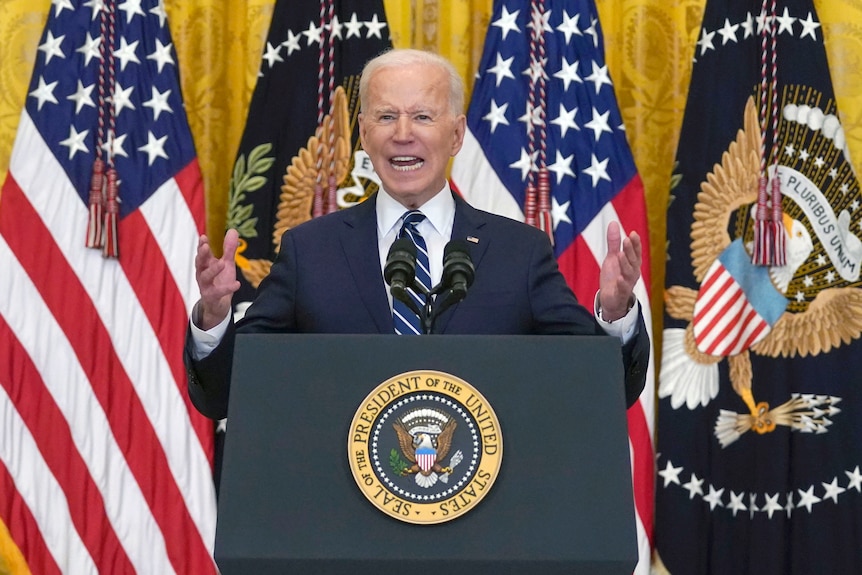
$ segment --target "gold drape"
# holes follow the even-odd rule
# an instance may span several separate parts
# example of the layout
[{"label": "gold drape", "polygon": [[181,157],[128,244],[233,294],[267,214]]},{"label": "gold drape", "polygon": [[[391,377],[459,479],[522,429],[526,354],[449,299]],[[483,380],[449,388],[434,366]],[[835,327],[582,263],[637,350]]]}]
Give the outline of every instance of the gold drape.
[{"label": "gold drape", "polygon": [[227,190],[236,152],[241,138],[249,103],[259,67],[261,52],[273,10],[273,0],[195,0],[188,2],[165,2],[172,34],[180,65],[182,89],[190,126],[193,134],[205,185],[207,205],[207,232],[215,237],[223,236],[227,209]]},{"label": "gold drape", "polygon": [[[670,179],[691,69],[691,61],[706,0],[596,0],[605,36],[606,54],[633,153],[645,187],[650,227],[654,318],[660,322],[665,258],[665,217]],[[207,191],[207,231],[216,236],[223,234],[229,176],[255,80],[262,47],[273,7],[273,0],[165,0],[179,60],[184,97]],[[491,12],[492,0],[384,0],[394,45],[433,49],[451,58],[470,88],[478,65]],[[0,0],[0,179],[5,178],[13,142],[50,0]],[[856,0],[814,0],[822,23],[836,96],[852,157],[859,163],[862,156],[862,54],[862,5]],[[15,551],[11,551],[5,531],[0,524],[0,575],[29,573]]]},{"label": "gold drape", "polygon": [[11,149],[25,97],[37,51],[37,47],[44,25],[48,9],[51,4],[50,0],[40,0],[36,2],[29,0],[0,0],[0,175],[4,180],[7,171]]},{"label": "gold drape", "polygon": [[400,0],[384,0],[387,19],[390,25],[393,45],[400,48],[409,47],[430,50],[447,57],[461,73],[468,90],[468,97],[481,58],[485,35],[491,14],[492,2],[488,0],[414,0],[407,2]]}]

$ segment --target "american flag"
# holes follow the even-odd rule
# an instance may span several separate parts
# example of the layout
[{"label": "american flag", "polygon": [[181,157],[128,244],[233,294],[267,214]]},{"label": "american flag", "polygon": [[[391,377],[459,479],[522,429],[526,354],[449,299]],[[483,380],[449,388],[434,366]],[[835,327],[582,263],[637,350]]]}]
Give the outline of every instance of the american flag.
[{"label": "american flag", "polygon": [[[619,222],[624,232],[637,231],[644,242],[643,276],[636,289],[647,326],[651,325],[649,301],[649,254],[643,188],[628,145],[604,55],[603,39],[595,6],[591,0],[509,0],[496,1],[468,114],[465,143],[452,168],[452,185],[474,206],[543,227],[552,237],[560,268],[579,300],[590,309],[599,285],[599,269],[606,252],[606,228],[611,221]],[[636,573],[649,573],[653,508],[654,465],[652,436],[654,396],[652,361],[645,388],[637,404],[628,411],[629,432],[640,557]]]},{"label": "american flag", "polygon": [[[45,26],[0,201],[0,422],[0,515],[32,573],[155,573],[216,573],[212,552],[215,528],[215,495],[212,477],[213,424],[195,412],[187,400],[181,352],[188,314],[197,294],[193,264],[196,238],[204,229],[204,202],[200,172],[181,98],[176,58],[162,1],[54,0]],[[95,159],[103,162],[106,175],[117,173],[119,203],[116,251],[85,247],[91,213],[104,212],[89,228],[111,230],[111,204],[89,203]]]}]

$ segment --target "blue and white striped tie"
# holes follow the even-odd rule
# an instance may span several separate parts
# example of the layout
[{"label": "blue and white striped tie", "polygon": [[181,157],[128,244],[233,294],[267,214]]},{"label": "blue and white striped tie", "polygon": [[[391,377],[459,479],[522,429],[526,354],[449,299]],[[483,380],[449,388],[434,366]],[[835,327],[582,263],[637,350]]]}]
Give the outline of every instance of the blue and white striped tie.
[{"label": "blue and white striped tie", "polygon": [[[422,284],[428,291],[431,287],[430,270],[428,253],[425,241],[417,228],[418,224],[425,219],[425,215],[416,209],[406,213],[403,217],[403,222],[398,238],[410,238],[417,247],[417,255],[416,280]],[[395,333],[402,335],[416,335],[422,333],[420,318],[403,302],[393,299],[393,317]],[[410,288],[408,293],[419,309],[423,309],[425,305],[425,297]]]}]

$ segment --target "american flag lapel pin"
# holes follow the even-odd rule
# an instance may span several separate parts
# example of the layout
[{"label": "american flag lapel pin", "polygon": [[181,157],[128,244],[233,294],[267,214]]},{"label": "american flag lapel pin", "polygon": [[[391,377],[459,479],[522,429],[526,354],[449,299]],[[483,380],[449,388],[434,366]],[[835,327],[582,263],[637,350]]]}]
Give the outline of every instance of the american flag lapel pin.
[{"label": "american flag lapel pin", "polygon": [[479,240],[477,237],[473,236],[467,236],[466,240],[469,242],[476,244],[480,243],[479,242]]}]

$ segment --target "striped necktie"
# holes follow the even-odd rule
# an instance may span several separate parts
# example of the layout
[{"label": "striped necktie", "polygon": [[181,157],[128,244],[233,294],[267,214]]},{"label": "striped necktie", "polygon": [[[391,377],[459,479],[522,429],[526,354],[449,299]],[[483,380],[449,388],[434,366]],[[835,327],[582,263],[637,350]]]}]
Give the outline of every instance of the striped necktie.
[{"label": "striped necktie", "polygon": [[[425,215],[416,209],[405,213],[402,226],[398,238],[410,238],[416,246],[417,252],[416,280],[422,284],[428,291],[431,287],[430,270],[428,253],[425,241],[417,228],[418,224],[425,219]],[[422,333],[420,318],[403,302],[393,299],[393,318],[395,333],[402,335],[414,335]],[[425,297],[410,288],[408,293],[420,310],[425,307]]]}]

